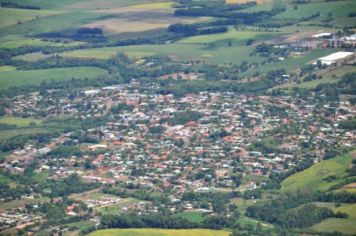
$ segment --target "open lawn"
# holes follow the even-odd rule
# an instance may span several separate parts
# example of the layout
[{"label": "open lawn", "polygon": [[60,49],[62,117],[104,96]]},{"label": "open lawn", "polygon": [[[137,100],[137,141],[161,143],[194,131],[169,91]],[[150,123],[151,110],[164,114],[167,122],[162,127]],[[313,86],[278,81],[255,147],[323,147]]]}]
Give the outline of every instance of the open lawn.
[{"label": "open lawn", "polygon": [[6,89],[13,86],[32,85],[39,85],[43,81],[53,81],[51,80],[58,81],[69,80],[73,78],[95,78],[101,75],[104,75],[108,72],[100,68],[94,67],[72,67],[68,68],[43,69],[36,70],[16,71],[12,71],[4,72],[0,74],[0,89]]},{"label": "open lawn", "polygon": [[[352,159],[351,154],[341,156],[326,160],[320,162],[303,171],[297,173],[289,177],[282,182],[282,191],[291,191],[299,189],[309,189],[315,191],[319,190],[322,191],[327,191],[329,187],[333,186],[342,181],[347,174],[347,169],[350,164]],[[323,179],[330,176],[334,176],[337,178],[329,182]]]},{"label": "open lawn", "polygon": [[24,118],[17,117],[3,116],[4,117],[0,117],[0,124],[17,125],[15,126],[22,127],[27,127],[33,124],[37,125],[41,124],[41,120],[36,119]]},{"label": "open lawn", "polygon": [[176,216],[183,218],[191,222],[196,223],[200,223],[204,221],[204,217],[202,213],[196,212],[192,212],[184,211],[186,212],[181,212],[176,214]]},{"label": "open lawn", "polygon": [[196,229],[183,229],[179,230],[163,229],[107,229],[105,230],[100,230],[90,233],[89,236],[228,236],[230,232],[221,230]]}]

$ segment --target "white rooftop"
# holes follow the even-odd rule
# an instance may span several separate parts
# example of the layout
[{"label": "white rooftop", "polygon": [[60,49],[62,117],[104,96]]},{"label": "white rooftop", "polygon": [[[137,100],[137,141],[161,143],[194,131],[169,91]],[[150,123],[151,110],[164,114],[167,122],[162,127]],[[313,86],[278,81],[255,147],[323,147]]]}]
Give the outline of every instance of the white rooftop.
[{"label": "white rooftop", "polygon": [[330,32],[326,33],[321,33],[313,35],[312,37],[315,38],[327,37],[332,36],[332,33],[328,33]]},{"label": "white rooftop", "polygon": [[349,52],[339,51],[341,52],[336,52],[324,57],[319,58],[318,60],[323,61],[334,61],[345,58],[349,56],[353,55],[353,52]]}]

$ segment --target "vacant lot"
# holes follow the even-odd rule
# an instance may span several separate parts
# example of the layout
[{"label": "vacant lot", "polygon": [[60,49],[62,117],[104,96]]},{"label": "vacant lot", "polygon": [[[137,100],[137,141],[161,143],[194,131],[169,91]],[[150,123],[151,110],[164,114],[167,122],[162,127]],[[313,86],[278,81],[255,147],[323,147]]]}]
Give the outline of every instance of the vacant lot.
[{"label": "vacant lot", "polygon": [[73,78],[96,78],[97,76],[104,75],[108,72],[100,68],[94,67],[73,67],[71,68],[67,68],[45,69],[36,70],[18,71],[14,71],[2,72],[0,75],[0,89],[6,89],[13,86],[32,85],[39,85],[43,81],[53,81],[51,80],[58,81],[69,80]]},{"label": "vacant lot", "polygon": [[230,232],[219,230],[221,231],[216,230],[198,229],[184,230],[186,229],[180,230],[158,229],[109,229],[105,230],[100,230],[89,234],[89,236],[228,236]]}]

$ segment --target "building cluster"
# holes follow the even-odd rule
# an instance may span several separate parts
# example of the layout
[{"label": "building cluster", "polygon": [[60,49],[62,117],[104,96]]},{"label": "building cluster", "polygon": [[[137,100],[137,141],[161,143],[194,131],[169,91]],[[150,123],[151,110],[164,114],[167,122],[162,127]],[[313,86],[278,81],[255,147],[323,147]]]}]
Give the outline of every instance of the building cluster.
[{"label": "building cluster", "polygon": [[[101,117],[106,121],[99,125],[82,131],[85,135],[99,141],[95,144],[81,143],[68,133],[53,139],[45,146],[35,150],[29,149],[18,150],[11,155],[15,157],[18,151],[24,157],[40,153],[45,157],[49,150],[53,150],[69,140],[77,145],[85,154],[81,156],[64,156],[57,159],[41,157],[39,171],[46,171],[50,173],[50,178],[62,179],[72,173],[78,173],[85,181],[106,184],[131,184],[158,191],[173,190],[172,198],[178,198],[186,191],[210,191],[216,189],[253,189],[265,183],[271,173],[282,173],[292,168],[305,157],[312,158],[316,161],[322,159],[327,148],[341,144],[348,146],[355,146],[355,132],[337,129],[340,122],[355,116],[355,107],[347,102],[316,104],[316,96],[303,99],[297,96],[265,96],[243,95],[226,92],[217,93],[203,92],[178,98],[171,95],[163,95],[137,89],[140,85],[134,81],[131,84],[86,90],[73,97],[69,93],[51,100],[51,96],[41,96],[33,94],[30,98],[16,97],[7,112],[11,114],[18,113],[32,117],[40,116],[45,109],[48,118],[70,114],[75,117],[86,119],[93,117]],[[83,163],[90,163],[92,168],[83,168]],[[53,103],[51,107],[42,105],[49,102]],[[21,161],[15,168],[22,168]],[[2,165],[13,166],[6,162]],[[157,87],[152,83],[151,88]],[[113,108],[124,107],[118,110]]]}]

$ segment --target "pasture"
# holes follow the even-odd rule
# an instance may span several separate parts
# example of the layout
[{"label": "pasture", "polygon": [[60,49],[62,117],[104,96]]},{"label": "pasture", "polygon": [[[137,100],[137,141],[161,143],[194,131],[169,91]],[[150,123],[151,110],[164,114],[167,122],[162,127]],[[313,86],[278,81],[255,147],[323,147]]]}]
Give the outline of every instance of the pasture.
[{"label": "pasture", "polygon": [[0,72],[3,72],[16,70],[16,67],[12,66],[0,66]]},{"label": "pasture", "polygon": [[314,88],[320,84],[327,83],[333,84],[338,82],[342,76],[348,73],[351,73],[356,71],[356,67],[352,66],[344,65],[343,66],[332,69],[320,75],[323,77],[320,79],[304,82],[299,83],[301,84],[286,84],[282,86],[279,87],[284,88],[289,88],[296,87],[310,89]]},{"label": "pasture", "polygon": [[253,47],[234,45],[230,47],[226,45],[217,47],[197,44],[178,43],[180,42],[172,44],[156,45],[145,45],[113,47],[78,50],[71,51],[60,54],[63,57],[86,58],[107,59],[119,52],[126,53],[128,56],[137,58],[154,55],[165,56],[169,57],[175,60],[200,60],[213,63],[221,64],[228,63],[239,64],[245,60],[249,62],[260,61],[263,59],[256,56],[250,56],[250,54],[253,50]]},{"label": "pasture", "polygon": [[[327,191],[330,187],[335,185],[343,180],[343,178],[347,176],[347,169],[351,163],[352,157],[350,153],[346,155],[337,157],[327,160],[322,161],[318,163],[303,171],[297,173],[290,176],[281,183],[281,191],[293,191],[299,189],[309,189],[315,191]],[[325,181],[325,177],[335,176],[335,179],[331,181]]]},{"label": "pasture", "polygon": [[60,13],[58,11],[40,10],[17,9],[7,8],[0,8],[0,28],[2,28],[7,27],[12,25],[21,24],[25,22],[41,18],[50,15],[56,14]]},{"label": "pasture", "polygon": [[323,205],[321,206],[325,206],[328,207],[334,211],[335,212],[342,212],[348,214],[349,217],[345,219],[329,218],[313,226],[312,229],[313,229],[320,232],[332,232],[337,231],[346,234],[352,234],[356,232],[356,224],[355,226],[356,218],[356,204],[343,204],[339,207],[335,207],[333,203],[332,202],[329,206]]},{"label": "pasture", "polygon": [[89,234],[89,236],[227,236],[231,233],[228,231],[219,230],[197,229],[182,229],[178,230],[174,229],[154,229],[144,228],[142,229],[111,229],[101,230],[95,231]]},{"label": "pasture", "polygon": [[35,52],[33,53],[29,53],[27,54],[14,57],[12,58],[15,60],[34,61],[36,61],[52,57],[52,55],[50,54],[44,54],[41,52]]},{"label": "pasture", "polygon": [[277,32],[264,32],[252,31],[245,30],[247,31],[239,31],[232,27],[230,27],[228,31],[229,32],[224,33],[207,35],[203,35],[190,37],[184,39],[179,42],[184,43],[201,44],[214,43],[218,43],[222,41],[227,42],[231,42],[236,44],[243,45],[245,44],[247,40],[252,39],[256,41],[259,41],[269,39],[276,35],[281,34]]},{"label": "pasture", "polygon": [[1,32],[0,35],[0,48],[11,49],[26,46],[51,46],[55,47],[64,46],[75,46],[83,43],[80,42],[68,42],[66,43],[41,40],[42,39],[31,37],[26,37],[18,35],[11,35],[1,36]]},{"label": "pasture", "polygon": [[245,72],[241,74],[245,76],[250,76],[257,72],[259,72],[262,74],[267,73],[268,71],[280,69],[284,69],[287,71],[296,71],[297,69],[307,65],[319,58],[327,55],[330,54],[336,50],[332,49],[328,48],[329,49],[317,49],[305,54],[286,59],[286,60],[277,62],[267,63],[264,65],[260,66],[257,68]]},{"label": "pasture", "polygon": [[185,219],[189,221],[190,222],[196,223],[200,223],[204,221],[204,215],[201,213],[197,212],[193,212],[183,211],[185,212],[180,212],[175,215],[178,217],[180,217]]},{"label": "pasture", "polygon": [[328,2],[322,1],[314,2],[307,4],[299,4],[296,10],[293,5],[286,5],[287,9],[286,11],[282,13],[275,16],[275,18],[282,19],[300,19],[301,17],[305,17],[313,15],[320,12],[320,16],[315,19],[312,19],[313,23],[323,23],[323,21],[330,19],[330,24],[340,27],[345,26],[353,26],[355,21],[348,17],[348,14],[355,11],[356,7],[356,2],[352,0],[347,0],[345,1],[334,1]]},{"label": "pasture", "polygon": [[69,80],[73,78],[82,79],[87,78],[91,79],[103,75],[107,74],[107,71],[100,68],[94,67],[72,67],[68,68],[64,68],[44,69],[33,70],[19,71],[10,71],[4,72],[0,74],[0,90],[15,86],[30,85],[39,85],[43,81],[62,81]]},{"label": "pasture", "polygon": [[2,141],[18,135],[23,135],[40,133],[44,133],[49,131],[42,127],[28,127],[30,128],[25,127],[24,128],[20,128],[8,130],[0,130],[0,141]]}]

